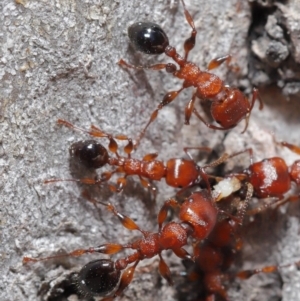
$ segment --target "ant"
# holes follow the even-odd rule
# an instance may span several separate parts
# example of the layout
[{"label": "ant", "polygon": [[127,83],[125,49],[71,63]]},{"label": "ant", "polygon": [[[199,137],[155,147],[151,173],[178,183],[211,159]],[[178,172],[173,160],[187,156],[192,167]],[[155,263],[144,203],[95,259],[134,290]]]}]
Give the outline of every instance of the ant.
[{"label": "ant", "polygon": [[197,242],[193,247],[194,251],[193,252],[195,260],[195,263],[192,268],[192,271],[188,273],[187,277],[189,281],[194,283],[193,286],[196,287],[197,297],[195,300],[200,301],[210,301],[221,300],[230,301],[225,283],[226,282],[232,281],[237,278],[241,280],[246,280],[256,274],[263,273],[273,273],[279,271],[279,269],[293,265],[300,266],[300,262],[296,262],[291,264],[265,266],[261,268],[238,271],[239,272],[230,271],[230,269],[238,255],[242,251],[243,243],[241,235],[241,231],[244,224],[238,223],[236,219],[228,218],[218,220],[213,230],[205,240]]},{"label": "ant", "polygon": [[[298,186],[300,185],[300,160],[296,160],[289,168],[283,158],[278,157],[266,158],[258,162],[253,163],[253,150],[250,148],[238,153],[248,152],[250,156],[250,166],[244,170],[241,174],[232,174],[241,181],[245,181],[253,186],[254,190],[254,196],[255,196],[261,199],[273,197],[277,199],[275,204],[279,206],[292,200],[298,200],[300,196],[291,196],[285,199],[284,198],[284,194],[290,190],[293,182]],[[296,154],[300,154],[300,147],[286,142],[275,142],[278,144],[289,149]],[[262,208],[254,209],[253,213],[259,212]]]},{"label": "ant", "polygon": [[207,238],[206,240],[198,242],[194,246],[195,265],[194,265],[193,270],[189,275],[189,280],[197,280],[197,288],[198,296],[197,300],[203,300],[207,301],[214,300],[218,296],[227,301],[229,300],[224,282],[230,280],[229,278],[228,270],[231,266],[236,255],[242,248],[242,243],[238,235],[238,231],[241,225],[231,218],[226,218],[218,221],[213,230]]},{"label": "ant", "polygon": [[[229,217],[218,221],[212,231],[206,239],[198,242],[194,246],[194,252],[195,264],[192,271],[188,276],[189,280],[197,281],[197,285],[198,296],[196,300],[210,301],[214,300],[218,297],[224,300],[229,301],[227,291],[224,282],[233,280],[235,277],[244,280],[258,273],[272,273],[277,271],[281,268],[290,266],[292,264],[266,266],[262,268],[256,269],[245,270],[235,273],[228,271],[233,263],[237,253],[241,251],[243,244],[239,231],[243,225],[239,224],[236,220]],[[293,196],[283,199],[283,195],[291,189],[291,183],[294,182],[298,185],[300,184],[300,160],[296,160],[289,168],[283,158],[277,157],[267,158],[261,161],[253,163],[253,152],[251,148],[238,153],[249,152],[251,165],[240,174],[231,174],[226,177],[215,186],[213,192],[220,191],[224,194],[226,190],[226,179],[230,180],[233,188],[233,180],[236,181],[235,186],[239,182],[241,189],[243,180],[253,188],[253,195],[259,198],[276,197],[276,208],[291,200],[298,200],[300,196]],[[295,153],[300,154],[300,147],[286,142],[276,143],[289,149]],[[234,197],[233,192],[238,191],[243,192],[237,187],[223,197],[227,198],[222,203]],[[263,211],[262,206],[257,208],[247,211],[247,215],[253,215]],[[294,263],[299,266],[300,262]],[[264,206],[266,209],[270,204]]]},{"label": "ant", "polygon": [[[97,295],[105,298],[101,300],[109,301],[122,294],[132,280],[136,267],[140,261],[151,258],[158,255],[160,259],[159,264],[159,271],[163,278],[171,285],[173,284],[171,273],[168,266],[164,260],[161,253],[165,250],[172,250],[174,254],[180,258],[194,261],[196,257],[188,253],[184,248],[188,243],[188,239],[191,238],[197,242],[205,240],[213,230],[217,222],[219,214],[225,214],[240,223],[242,219],[249,201],[251,199],[253,191],[251,184],[248,185],[246,198],[241,207],[240,214],[235,217],[217,208],[215,201],[210,192],[206,189],[194,192],[180,204],[173,198],[165,201],[159,212],[157,217],[158,227],[158,232],[151,232],[143,230],[130,218],[117,211],[115,207],[110,203],[104,203],[91,198],[86,192],[84,197],[95,205],[100,204],[115,215],[126,229],[140,231],[143,237],[132,242],[124,244],[114,243],[106,243],[98,246],[85,249],[78,249],[64,255],[59,255],[42,258],[23,257],[23,263],[36,262],[67,256],[80,256],[89,253],[98,253],[110,255],[116,254],[125,249],[131,249],[135,251],[132,254],[114,261],[106,259],[102,259],[90,262],[82,268],[78,275],[78,286],[81,291],[88,295]],[[179,222],[172,221],[165,223],[170,208],[179,208]]]},{"label": "ant", "polygon": [[[211,149],[204,147],[188,147],[184,148],[184,152],[189,156],[189,159],[177,158],[169,159],[165,164],[163,161],[155,160],[159,153],[154,153],[146,154],[142,160],[131,158],[131,154],[133,150],[133,145],[132,140],[124,135],[113,136],[92,125],[90,130],[84,130],[74,125],[67,121],[59,119],[57,123],[79,131],[86,132],[93,137],[103,137],[109,140],[108,150],[116,156],[114,157],[110,156],[107,149],[101,144],[94,140],[80,141],[71,145],[70,150],[71,157],[78,159],[85,167],[92,168],[100,168],[106,165],[116,166],[115,170],[104,172],[101,174],[99,179],[90,178],[61,180],[61,179],[46,180],[45,183],[64,181],[77,181],[86,184],[100,184],[107,181],[116,173],[123,173],[123,177],[118,178],[117,182],[117,186],[109,185],[110,189],[117,192],[121,192],[126,184],[126,177],[134,174],[138,176],[142,185],[147,188],[151,188],[155,196],[156,188],[152,186],[148,180],[160,181],[164,177],[166,182],[170,186],[181,189],[178,193],[190,187],[200,184],[202,178],[209,188],[210,187],[207,174],[205,170],[210,167],[214,167],[221,164],[231,156],[225,154],[211,163],[201,167],[195,162],[189,152],[192,149],[211,151]],[[118,152],[118,145],[116,140],[127,140],[128,144],[124,147],[124,151],[127,155],[127,157],[120,156]]]},{"label": "ant", "polygon": [[[164,53],[175,61],[179,66],[179,70],[174,63],[157,64],[145,67],[131,65],[122,59],[117,63],[125,68],[160,70],[164,69],[169,73],[178,78],[184,80],[182,87],[177,91],[171,91],[166,94],[161,102],[153,112],[148,122],[139,137],[137,144],[141,140],[150,124],[156,119],[159,111],[174,100],[182,90],[193,86],[195,89],[191,99],[185,107],[185,124],[188,125],[193,112],[208,128],[219,130],[227,130],[236,126],[243,118],[247,121],[243,133],[247,128],[251,112],[257,99],[260,103],[260,109],[264,108],[257,89],[253,87],[251,103],[248,99],[239,89],[224,85],[222,80],[210,71],[218,67],[225,61],[228,65],[231,60],[231,56],[229,55],[213,59],[208,65],[207,69],[203,71],[195,64],[188,60],[188,54],[195,47],[197,31],[192,17],[186,8],[183,0],[181,0],[184,10],[185,18],[192,30],[190,37],[184,43],[184,57],[180,56],[174,47],[169,44],[169,40],[166,34],[160,26],[154,23],[148,22],[141,22],[135,23],[128,28],[128,36],[133,45],[137,50],[147,54],[160,54]],[[195,101],[197,97],[201,100],[206,100],[210,101],[210,110],[213,120],[217,122],[219,126],[206,122],[194,106]]]}]

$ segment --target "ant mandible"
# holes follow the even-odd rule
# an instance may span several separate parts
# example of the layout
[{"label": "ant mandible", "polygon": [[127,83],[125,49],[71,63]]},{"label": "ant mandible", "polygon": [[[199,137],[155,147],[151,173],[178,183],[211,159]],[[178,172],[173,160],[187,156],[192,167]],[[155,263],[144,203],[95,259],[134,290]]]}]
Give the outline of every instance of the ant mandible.
[{"label": "ant mandible", "polygon": [[[212,150],[206,147],[188,147],[184,148],[185,153],[189,156],[189,159],[177,158],[169,159],[165,164],[163,161],[155,160],[158,155],[157,153],[153,153],[145,155],[142,160],[131,158],[131,153],[133,150],[133,143],[131,139],[124,135],[113,136],[92,125],[90,130],[84,130],[74,125],[67,121],[59,119],[57,124],[64,125],[77,131],[87,132],[90,136],[99,138],[103,137],[109,140],[108,148],[116,157],[110,156],[106,148],[101,144],[93,140],[81,141],[71,144],[70,151],[71,156],[77,159],[87,167],[92,168],[102,168],[104,165],[117,166],[113,171],[102,172],[99,179],[90,178],[76,179],[56,179],[46,180],[45,183],[64,181],[77,181],[86,184],[99,184],[107,181],[116,173],[123,173],[123,177],[118,178],[117,182],[117,186],[109,185],[110,189],[118,192],[122,191],[126,183],[127,176],[134,175],[138,176],[142,185],[147,188],[151,188],[154,194],[156,193],[156,188],[152,186],[148,180],[160,181],[163,177],[168,185],[177,188],[182,188],[179,192],[189,187],[194,186],[200,183],[203,178],[208,187],[210,187],[207,174],[205,170],[209,167],[214,167],[222,163],[230,157],[226,153],[215,161],[201,167],[193,159],[189,152],[190,149],[196,149],[210,151]],[[122,140],[127,140],[128,144],[123,148],[128,157],[120,156],[118,152],[118,145],[115,139]]]},{"label": "ant mandible", "polygon": [[[193,112],[208,128],[219,130],[227,130],[236,126],[242,119],[246,118],[246,124],[243,133],[247,128],[250,114],[257,99],[260,101],[260,110],[264,107],[259,97],[257,89],[253,87],[251,104],[248,99],[239,89],[230,87],[224,84],[222,80],[214,74],[209,72],[223,63],[229,63],[232,57],[228,55],[214,59],[208,64],[207,70],[201,71],[199,67],[187,59],[189,53],[195,46],[197,32],[194,23],[193,19],[186,8],[183,0],[181,0],[183,7],[186,20],[192,29],[191,35],[184,43],[184,48],[185,52],[184,57],[180,56],[174,47],[170,45],[167,35],[160,26],[154,23],[146,22],[141,22],[135,23],[128,28],[128,35],[130,40],[136,49],[147,54],[160,54],[164,53],[175,61],[179,66],[179,70],[174,63],[158,64],[146,67],[135,66],[128,63],[121,59],[118,64],[127,68],[160,70],[165,69],[167,73],[171,73],[176,77],[184,80],[182,87],[177,91],[171,91],[166,94],[161,102],[153,112],[148,122],[139,137],[137,144],[141,140],[150,124],[156,119],[159,111],[165,106],[173,101],[182,90],[193,86],[195,89],[191,99],[185,108],[185,124],[189,124],[190,118]],[[195,101],[197,97],[202,100],[209,100],[211,104],[210,110],[212,118],[220,125],[218,126],[206,122],[194,106]]]},{"label": "ant mandible", "polygon": [[[118,218],[124,227],[130,230],[138,230],[144,237],[126,244],[112,243],[108,243],[85,249],[78,249],[66,254],[39,258],[23,257],[23,263],[36,262],[67,256],[80,256],[89,253],[98,253],[110,255],[116,254],[125,249],[129,249],[136,250],[132,254],[114,261],[102,259],[91,262],[84,266],[78,275],[78,285],[80,290],[89,295],[97,295],[103,297],[105,301],[109,301],[122,294],[123,292],[132,281],[134,272],[139,262],[145,259],[158,255],[160,259],[159,264],[159,272],[164,277],[171,286],[173,282],[169,268],[160,254],[165,250],[172,250],[174,254],[183,259],[194,260],[196,256],[191,256],[183,247],[188,244],[188,238],[192,238],[196,241],[201,241],[207,238],[214,228],[216,224],[219,213],[228,214],[216,208],[215,201],[207,189],[192,193],[181,205],[173,197],[165,202],[159,212],[157,217],[159,232],[150,232],[142,230],[132,219],[117,211],[115,207],[109,203],[104,203],[93,199],[86,193],[84,196],[95,205],[99,204],[103,205]],[[249,183],[246,198],[242,207],[241,214],[236,217],[231,217],[241,223],[247,205],[252,196],[253,190]],[[168,209],[179,207],[179,215],[180,222],[176,222],[172,221],[164,224],[168,213]]]}]

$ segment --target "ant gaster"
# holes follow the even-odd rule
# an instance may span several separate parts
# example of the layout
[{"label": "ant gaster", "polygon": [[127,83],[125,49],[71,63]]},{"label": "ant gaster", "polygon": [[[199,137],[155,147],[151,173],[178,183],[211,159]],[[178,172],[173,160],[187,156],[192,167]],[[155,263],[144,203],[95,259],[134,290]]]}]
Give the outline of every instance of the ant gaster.
[{"label": "ant gaster", "polygon": [[[137,175],[140,179],[141,184],[147,188],[151,188],[155,193],[155,187],[152,186],[148,180],[160,181],[164,177],[166,182],[170,186],[183,189],[199,184],[202,179],[209,185],[207,176],[205,169],[209,167],[214,167],[225,161],[229,156],[225,154],[215,161],[202,167],[196,164],[187,150],[194,149],[198,149],[208,151],[212,151],[207,147],[183,148],[190,159],[176,158],[169,159],[165,164],[163,161],[155,160],[158,154],[154,153],[145,155],[142,160],[131,158],[131,153],[133,150],[133,145],[132,140],[124,135],[113,136],[104,132],[93,125],[90,130],[85,130],[73,125],[67,121],[59,119],[58,124],[64,125],[70,128],[81,131],[86,132],[93,137],[103,137],[109,140],[108,149],[116,156],[113,157],[108,154],[108,150],[103,145],[93,140],[82,141],[74,143],[70,148],[70,152],[71,156],[77,159],[87,167],[94,168],[99,168],[105,165],[116,166],[115,170],[104,172],[101,174],[99,179],[88,178],[78,179],[70,179],[66,181],[78,181],[87,184],[97,184],[108,181],[114,173],[120,173],[125,175],[117,179],[117,187],[110,185],[110,189],[114,191],[120,192],[126,184],[126,177],[132,175]],[[120,156],[118,153],[118,145],[115,139],[122,140],[127,140],[128,144],[124,147],[124,151],[127,155],[127,157]],[[44,181],[47,183],[61,181],[65,181],[58,179]]]},{"label": "ant gaster", "polygon": [[[190,118],[193,112],[207,127],[212,129],[225,130],[235,127],[242,119],[246,119],[245,131],[248,125],[250,114],[257,98],[260,102],[260,110],[263,106],[256,88],[253,89],[251,103],[249,102],[247,98],[239,89],[230,87],[224,84],[222,80],[214,74],[209,71],[219,66],[225,62],[229,63],[231,59],[230,55],[213,59],[209,64],[206,71],[201,71],[199,67],[187,59],[189,53],[195,46],[197,32],[194,23],[193,19],[186,8],[183,0],[181,0],[184,10],[185,18],[192,30],[191,35],[184,43],[184,57],[180,56],[174,47],[170,45],[167,35],[159,25],[148,22],[141,22],[135,23],[128,28],[128,36],[134,47],[138,50],[147,54],[160,54],[164,53],[175,61],[179,66],[179,70],[174,63],[158,64],[146,67],[136,66],[130,64],[121,59],[118,64],[127,68],[160,70],[165,69],[167,73],[171,73],[176,77],[184,80],[182,87],[177,91],[168,92],[158,106],[153,112],[148,122],[142,131],[138,140],[137,144],[144,135],[148,127],[157,117],[159,110],[174,100],[182,90],[191,87],[196,88],[191,99],[185,107],[185,124],[189,124]],[[219,125],[219,126],[206,122],[194,106],[195,101],[197,97],[202,100],[207,100],[211,102],[210,112],[212,117]]]},{"label": "ant gaster", "polygon": [[[131,254],[115,261],[101,259],[89,263],[78,273],[78,285],[82,292],[92,295],[103,296],[105,301],[109,301],[122,294],[126,287],[131,283],[135,269],[139,262],[145,259],[158,255],[160,259],[159,264],[159,270],[161,275],[166,279],[169,284],[173,283],[169,269],[161,254],[163,250],[171,250],[180,258],[184,259],[195,260],[195,255],[191,256],[183,247],[188,244],[188,238],[192,238],[196,241],[201,241],[207,238],[214,228],[216,224],[219,213],[227,214],[218,209],[215,204],[214,200],[208,190],[204,189],[193,193],[181,204],[172,198],[166,201],[160,210],[157,217],[158,225],[158,232],[150,232],[142,230],[132,219],[117,211],[115,207],[109,203],[108,204],[92,199],[86,192],[85,197],[95,205],[102,204],[117,217],[126,229],[139,231],[144,237],[127,244],[112,243],[108,243],[86,249],[78,249],[64,255],[59,255],[42,258],[38,258],[24,257],[23,263],[36,262],[66,256],[79,256],[89,253],[98,253],[110,255],[116,254],[125,249],[131,249],[135,251]],[[168,213],[168,209],[179,207],[179,218],[180,222],[171,221],[164,224]],[[239,223],[243,217],[247,204],[252,196],[253,190],[249,183],[246,199],[242,207],[241,214],[235,218]],[[120,283],[118,279],[120,276]]]}]

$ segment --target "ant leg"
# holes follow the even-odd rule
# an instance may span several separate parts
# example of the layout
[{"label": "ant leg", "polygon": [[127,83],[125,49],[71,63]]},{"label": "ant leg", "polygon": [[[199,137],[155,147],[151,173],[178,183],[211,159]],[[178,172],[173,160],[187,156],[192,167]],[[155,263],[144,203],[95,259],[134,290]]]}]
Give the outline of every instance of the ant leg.
[{"label": "ant leg", "polygon": [[45,257],[36,258],[28,257],[27,256],[23,257],[23,264],[26,264],[30,262],[35,262],[46,261],[52,259],[56,259],[66,257],[78,257],[86,254],[99,253],[110,255],[111,255],[115,254],[119,252],[123,249],[128,247],[127,245],[123,245],[111,243],[107,243],[109,244],[104,244],[97,247],[92,247],[85,249],[77,249],[72,251],[68,253],[56,255]]},{"label": "ant leg", "polygon": [[71,179],[54,179],[44,180],[44,182],[42,183],[46,184],[58,182],[76,182],[89,185],[96,185],[104,183],[102,182],[107,182],[112,176],[114,173],[118,173],[123,172],[122,166],[110,172],[104,172],[101,174],[100,179],[92,178]]},{"label": "ant leg", "polygon": [[185,125],[189,125],[190,124],[189,120],[190,122],[191,115],[194,109],[194,104],[197,96],[197,92],[194,92],[191,99],[187,105],[186,104],[185,111]]},{"label": "ant leg", "polygon": [[141,184],[142,184],[142,186],[150,190],[151,190],[151,191],[153,194],[154,200],[156,200],[157,191],[156,187],[155,187],[145,179],[140,176],[139,176]]},{"label": "ant leg", "polygon": [[114,188],[117,189],[113,192],[118,192],[118,193],[122,191],[124,188],[127,182],[126,179],[128,175],[123,176],[125,177],[118,178],[117,183],[117,187]]},{"label": "ant leg", "polygon": [[180,248],[178,249],[172,249],[173,253],[178,257],[182,259],[186,259],[190,260],[194,262],[194,257],[187,252],[184,248]]},{"label": "ant leg", "polygon": [[162,257],[160,253],[159,255],[160,259],[159,264],[159,271],[162,277],[166,279],[169,285],[173,285],[173,280],[172,282],[171,274],[170,270],[168,266]]},{"label": "ant leg", "polygon": [[222,127],[216,126],[205,121],[204,119],[199,113],[196,109],[195,107],[193,110],[193,113],[197,116],[200,121],[201,121],[209,128],[217,130],[227,130],[232,128],[236,126],[235,125],[228,127],[224,128]]},{"label": "ant leg", "polygon": [[275,202],[275,206],[274,210],[276,210],[281,206],[287,203],[292,202],[299,201],[299,197],[300,199],[299,195],[294,195],[290,196],[280,202],[278,200],[277,205]]},{"label": "ant leg", "polygon": [[285,198],[282,196],[281,196],[273,202],[267,203],[263,205],[248,211],[247,210],[247,215],[255,215],[259,213],[263,212],[269,208],[272,207],[274,208],[271,210],[276,210],[281,206],[287,203],[291,202],[295,202],[299,200],[299,195],[292,195],[286,198]]},{"label": "ant leg", "polygon": [[149,66],[136,66],[128,63],[122,59],[120,59],[118,63],[121,66],[129,69],[142,70],[146,69],[147,70],[153,70],[158,71],[164,69],[169,73],[173,73],[176,72],[176,65],[172,63],[167,63],[157,64]]},{"label": "ant leg", "polygon": [[58,119],[57,122],[57,124],[66,126],[67,127],[80,132],[86,133],[94,137],[101,138],[105,137],[106,138],[110,138],[110,137],[114,138],[118,140],[131,140],[125,135],[121,135],[123,134],[113,136],[103,131],[94,125],[91,125],[90,131],[79,127],[67,121],[62,119]]},{"label": "ant leg", "polygon": [[183,149],[187,156],[193,161],[194,161],[194,160],[190,153],[189,154],[189,150],[196,150],[208,152],[210,153],[212,150],[211,148],[207,147],[184,147]]},{"label": "ant leg", "polygon": [[232,56],[230,55],[224,55],[226,56],[218,57],[210,61],[207,67],[206,71],[209,71],[214,69],[218,67],[224,63],[225,62],[228,69],[229,69],[234,72],[236,72],[240,71],[240,67],[235,65],[236,64],[230,64],[231,60],[232,60]]},{"label": "ant leg", "polygon": [[[101,300],[109,301],[113,300],[116,296],[120,296],[123,292],[128,286],[131,282],[132,281],[136,266],[138,265],[140,258],[138,258],[139,253],[134,253],[131,257],[135,257],[131,259],[135,261],[135,264],[132,266],[126,269],[122,274],[121,278],[117,291],[115,292],[113,297],[108,297],[108,299],[105,298]],[[130,261],[130,256],[122,260],[126,262],[127,265],[129,261]],[[121,261],[119,260],[117,260],[116,264]],[[137,257],[137,259],[134,258]]]},{"label": "ant leg", "polygon": [[93,137],[100,138],[107,138],[109,141],[109,150],[116,155],[118,158],[119,156],[117,152],[118,148],[118,145],[115,139],[123,141],[127,139],[129,145],[125,146],[124,150],[127,154],[130,150],[132,144],[132,140],[125,135],[122,134],[114,136],[103,131],[94,125],[91,125],[91,126],[90,130],[87,130],[74,125],[71,123],[67,121],[62,119],[57,119],[57,124],[66,126],[76,131],[78,131],[86,133]]},{"label": "ant leg", "polygon": [[158,155],[158,153],[149,153],[151,154],[147,154],[143,157],[142,161],[150,162],[154,160],[155,160]]},{"label": "ant leg", "polygon": [[184,48],[185,52],[184,59],[187,60],[188,55],[190,51],[194,48],[196,41],[197,30],[196,30],[192,16],[190,14],[186,8],[185,4],[183,0],[181,0],[183,7],[186,20],[191,28],[192,28],[191,36],[184,42]]},{"label": "ant leg", "polygon": [[243,131],[241,133],[243,134],[246,130],[248,126],[249,122],[250,115],[255,104],[256,100],[258,100],[260,104],[259,105],[259,110],[262,110],[263,108],[263,103],[259,95],[258,90],[257,88],[253,88],[252,93],[251,105],[250,106],[249,111],[246,116],[245,121],[245,127]]},{"label": "ant leg", "polygon": [[258,89],[257,88],[253,88],[252,93],[252,98],[251,102],[250,111],[251,112],[254,106],[256,100],[260,101],[259,102],[259,110],[262,110],[263,108],[263,103],[259,95]]},{"label": "ant leg", "polygon": [[131,231],[136,230],[140,232],[145,236],[146,232],[141,229],[140,228],[132,219],[127,216],[123,215],[122,213],[118,212],[114,205],[113,205],[110,203],[105,203],[98,200],[93,199],[88,193],[89,192],[85,191],[83,196],[89,201],[96,204],[100,204],[106,207],[107,210],[111,212],[118,218],[121,223],[126,229],[131,230]]},{"label": "ant leg", "polygon": [[296,145],[288,143],[289,142],[276,142],[275,140],[276,143],[289,149],[293,152],[300,155],[300,147]]},{"label": "ant leg", "polygon": [[158,114],[159,111],[165,106],[172,102],[178,95],[182,90],[186,88],[186,87],[184,84],[183,87],[177,91],[172,91],[166,94],[161,102],[158,106],[156,110],[153,111],[150,118],[148,122],[140,134],[138,138],[134,147],[136,149],[139,144],[141,140],[144,136],[148,128],[153,121],[157,118]]},{"label": "ant leg", "polygon": [[170,200],[165,201],[158,214],[157,218],[159,227],[159,231],[161,230],[163,222],[166,220],[169,208],[173,208],[180,207],[180,205],[176,200],[171,198],[172,199],[168,199]]},{"label": "ant leg", "polygon": [[247,187],[247,191],[245,199],[243,202],[241,207],[239,209],[238,207],[237,219],[240,220],[240,223],[238,224],[242,225],[244,217],[246,213],[246,210],[252,197],[254,192],[254,188],[253,188],[252,184],[248,183],[246,183]]},{"label": "ant leg", "polygon": [[209,71],[214,69],[218,67],[224,63],[225,61],[228,66],[232,58],[231,55],[225,55],[227,56],[218,57],[210,61],[208,65],[206,70]]},{"label": "ant leg", "polygon": [[228,156],[228,160],[230,158],[232,158],[241,154],[248,152],[250,160],[250,165],[254,164],[253,163],[253,149],[251,148],[247,148],[247,149],[234,153]]},{"label": "ant leg", "polygon": [[235,277],[237,277],[243,280],[248,279],[252,276],[261,273],[271,273],[279,271],[279,269],[292,266],[292,265],[296,265],[299,269],[300,265],[300,261],[296,262],[283,265],[278,265],[266,266],[262,268],[245,270],[236,273]]},{"label": "ant leg", "polygon": [[203,166],[202,168],[205,169],[211,167],[215,167],[221,164],[226,161],[227,161],[230,156],[226,153],[223,154],[223,155],[214,161],[210,163]]},{"label": "ant leg", "polygon": [[227,155],[229,154],[224,153],[221,157],[214,161],[201,167],[200,166],[199,172],[202,178],[205,182],[207,186],[209,193],[211,193],[211,189],[210,184],[208,178],[208,176],[206,172],[206,169],[210,167],[215,167],[221,164],[227,160],[229,156]]}]

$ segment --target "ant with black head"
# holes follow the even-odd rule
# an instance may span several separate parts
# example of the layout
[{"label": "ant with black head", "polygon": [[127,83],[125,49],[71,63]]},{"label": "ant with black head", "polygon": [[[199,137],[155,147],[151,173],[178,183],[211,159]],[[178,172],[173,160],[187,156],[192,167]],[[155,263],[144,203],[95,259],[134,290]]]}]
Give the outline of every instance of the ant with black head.
[{"label": "ant with black head", "polygon": [[[236,126],[243,118],[247,121],[243,133],[247,128],[250,114],[257,99],[260,101],[260,109],[263,109],[263,104],[259,97],[258,90],[253,87],[251,103],[248,99],[239,89],[228,86],[217,76],[209,71],[218,67],[225,61],[228,65],[232,57],[228,55],[214,59],[208,64],[207,70],[203,71],[195,64],[188,60],[188,54],[195,47],[197,31],[192,17],[186,8],[183,0],[181,0],[183,6],[185,18],[192,30],[191,35],[184,43],[184,57],[180,56],[174,47],[170,45],[168,37],[161,27],[157,24],[149,22],[141,22],[135,23],[128,28],[128,35],[130,40],[135,48],[140,51],[147,54],[160,54],[164,53],[180,66],[178,70],[174,63],[157,64],[145,67],[131,65],[121,59],[118,64],[126,68],[160,70],[164,69],[169,73],[178,78],[184,80],[182,87],[178,90],[169,92],[166,94],[161,102],[153,112],[148,122],[139,137],[137,144],[141,140],[150,124],[156,119],[159,111],[174,100],[180,92],[189,87],[194,87],[195,91],[185,108],[185,124],[189,124],[190,118],[193,112],[208,128],[219,130],[227,130]],[[210,101],[210,110],[213,120],[220,125],[208,124],[194,106],[196,99],[205,100]]]},{"label": "ant with black head", "polygon": [[[173,284],[170,270],[163,258],[161,253],[165,250],[171,250],[174,254],[180,258],[194,261],[198,255],[197,253],[191,255],[183,248],[189,244],[187,240],[191,239],[197,242],[206,239],[213,230],[220,214],[225,214],[238,223],[241,223],[247,206],[252,196],[253,190],[251,184],[248,184],[246,199],[241,206],[238,215],[234,216],[220,209],[216,205],[216,199],[213,198],[211,193],[206,189],[194,192],[180,204],[173,198],[166,201],[161,208],[157,216],[158,228],[158,232],[151,232],[143,230],[130,218],[117,211],[117,209],[111,203],[103,203],[92,198],[86,191],[84,195],[86,199],[96,205],[100,204],[104,206],[118,218],[121,223],[126,229],[139,231],[143,237],[132,242],[124,244],[116,243],[106,243],[98,246],[85,249],[78,249],[63,255],[58,255],[40,258],[23,257],[23,263],[36,262],[68,256],[76,257],[91,253],[99,253],[109,255],[113,255],[125,249],[131,249],[135,251],[132,254],[114,261],[107,259],[102,259],[90,262],[82,268],[78,275],[78,286],[81,291],[88,295],[93,295],[104,297],[102,300],[109,301],[122,294],[123,292],[131,282],[137,265],[141,260],[152,258],[157,255],[159,256],[159,271],[163,278],[171,285]],[[165,223],[170,208],[178,208],[179,212],[178,216],[179,222],[171,221]]]},{"label": "ant with black head", "polygon": [[[188,155],[189,159],[179,158],[171,158],[166,163],[156,159],[159,153],[151,153],[144,156],[142,160],[132,158],[131,154],[133,150],[133,143],[131,139],[124,135],[119,135],[113,136],[92,125],[90,130],[85,130],[76,126],[65,120],[59,119],[58,124],[66,126],[75,130],[88,133],[91,136],[97,138],[107,138],[109,141],[108,150],[104,146],[94,140],[80,141],[71,145],[70,150],[71,157],[75,158],[81,162],[85,167],[97,169],[107,165],[117,168],[111,171],[106,171],[101,174],[99,179],[90,178],[76,179],[56,179],[46,180],[45,183],[49,183],[63,181],[74,181],[86,184],[94,185],[109,181],[113,174],[118,173],[124,174],[124,176],[117,179],[117,186],[109,184],[110,190],[118,192],[122,191],[126,183],[126,178],[131,175],[137,175],[142,185],[147,188],[151,189],[155,197],[156,189],[149,181],[159,181],[164,178],[168,186],[182,189],[178,193],[190,187],[198,185],[203,180],[210,190],[210,186],[206,169],[210,167],[214,167],[226,161],[229,157],[226,153],[216,160],[203,166],[199,166],[193,159],[188,150],[196,149],[210,152],[212,149],[205,147],[188,147],[184,148],[184,152]],[[128,141],[128,144],[123,148],[127,158],[118,154],[118,145],[116,140]],[[114,157],[109,155],[108,151],[112,153]]]}]

